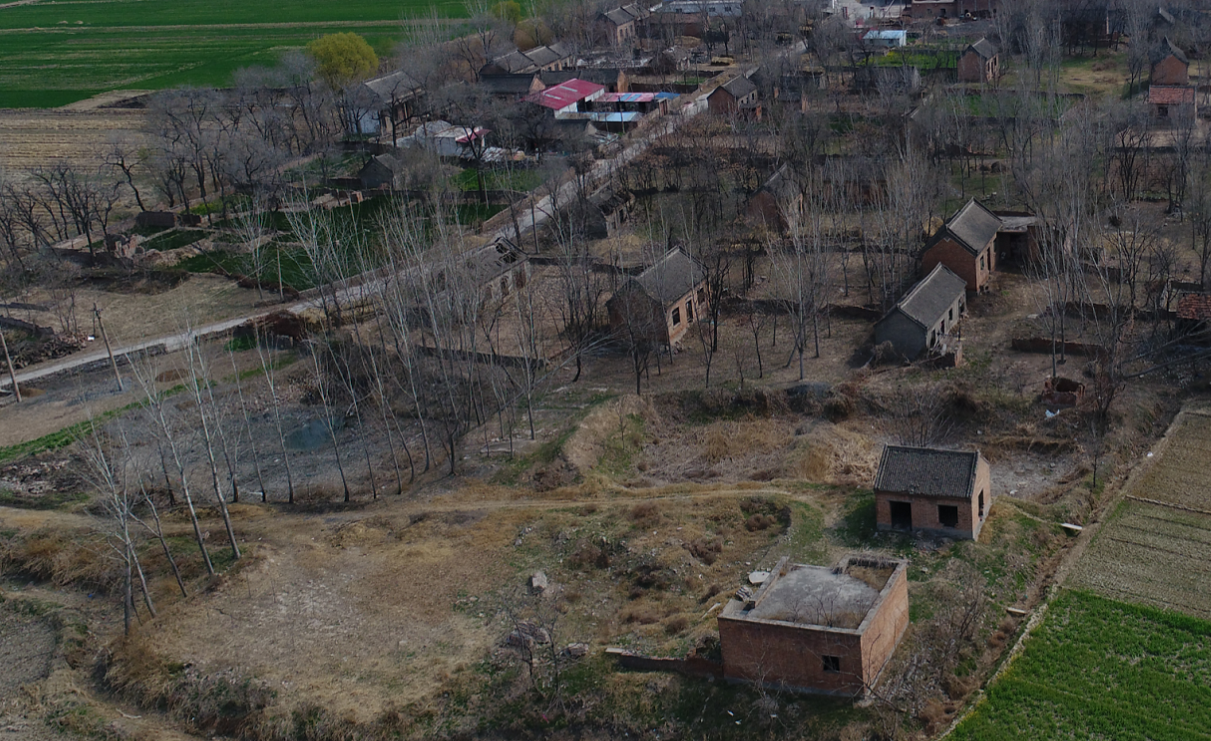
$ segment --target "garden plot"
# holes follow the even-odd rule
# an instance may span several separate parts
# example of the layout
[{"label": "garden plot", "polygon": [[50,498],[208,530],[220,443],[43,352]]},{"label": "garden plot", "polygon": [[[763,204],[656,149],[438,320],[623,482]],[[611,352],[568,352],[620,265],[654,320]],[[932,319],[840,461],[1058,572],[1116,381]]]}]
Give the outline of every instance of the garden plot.
[{"label": "garden plot", "polygon": [[1092,589],[1111,597],[1184,612],[1201,617],[1211,617],[1211,509],[1206,492],[1211,484],[1211,474],[1204,462],[1211,451],[1211,417],[1186,410],[1175,423],[1159,459],[1128,491],[1124,500],[1114,510],[1074,570],[1070,585]]}]

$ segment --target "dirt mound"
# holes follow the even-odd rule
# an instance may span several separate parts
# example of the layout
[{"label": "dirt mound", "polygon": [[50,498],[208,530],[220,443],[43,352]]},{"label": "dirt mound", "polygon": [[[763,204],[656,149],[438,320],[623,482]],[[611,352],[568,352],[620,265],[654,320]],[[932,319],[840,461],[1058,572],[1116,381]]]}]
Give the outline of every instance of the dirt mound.
[{"label": "dirt mound", "polygon": [[638,396],[628,394],[600,406],[589,413],[563,447],[563,456],[569,464],[582,473],[591,470],[606,451],[607,441],[628,429],[627,421],[634,415],[642,418],[647,424],[659,424],[659,415],[649,401]]},{"label": "dirt mound", "polygon": [[822,422],[815,425],[800,437],[785,466],[786,475],[824,484],[852,484],[867,485],[873,478],[877,468],[880,452],[879,446],[868,437],[833,424]]}]

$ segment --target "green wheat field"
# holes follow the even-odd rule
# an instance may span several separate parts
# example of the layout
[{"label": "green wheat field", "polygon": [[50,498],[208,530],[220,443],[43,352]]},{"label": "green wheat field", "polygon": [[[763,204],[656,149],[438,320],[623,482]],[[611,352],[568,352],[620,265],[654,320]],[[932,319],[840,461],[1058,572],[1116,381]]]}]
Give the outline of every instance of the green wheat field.
[{"label": "green wheat field", "polygon": [[253,65],[273,65],[282,51],[300,47],[322,34],[346,30],[364,35],[380,54],[388,54],[405,33],[405,19],[429,16],[431,6],[444,18],[466,16],[462,0],[205,0],[46,0],[6,5],[0,0],[0,108],[57,107],[117,89],[158,89],[180,85],[225,85],[235,69]]}]

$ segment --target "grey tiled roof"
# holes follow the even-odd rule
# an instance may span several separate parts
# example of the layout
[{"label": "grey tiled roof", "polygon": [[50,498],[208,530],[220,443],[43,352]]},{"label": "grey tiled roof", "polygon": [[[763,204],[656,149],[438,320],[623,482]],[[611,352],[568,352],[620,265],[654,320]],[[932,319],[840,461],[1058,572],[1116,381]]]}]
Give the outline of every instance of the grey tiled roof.
[{"label": "grey tiled roof", "polygon": [[420,83],[405,72],[401,70],[387,75],[366,81],[365,86],[382,99],[388,101],[393,98],[397,99],[409,97],[422,87]]},{"label": "grey tiled roof", "polygon": [[757,89],[756,85],[745,76],[741,75],[720,86],[725,90],[738,99],[745,97]]},{"label": "grey tiled roof", "polygon": [[944,236],[949,235],[974,255],[978,255],[996,235],[1001,225],[1001,219],[973,198],[957,212],[938,232],[930,242],[930,247]]},{"label": "grey tiled roof", "polygon": [[690,292],[705,279],[705,273],[699,264],[679,249],[673,249],[634,280],[646,294],[665,305],[672,303]]},{"label": "grey tiled roof", "polygon": [[972,49],[984,59],[990,59],[997,54],[997,48],[985,38],[982,38],[968,47]]},{"label": "grey tiled roof", "polygon": [[1182,50],[1170,41],[1169,37],[1165,37],[1161,43],[1152,50],[1151,59],[1151,63],[1155,64],[1161,61],[1170,55],[1177,57],[1180,61],[1188,65],[1189,63],[1188,58]]},{"label": "grey tiled roof", "polygon": [[972,496],[980,453],[896,446],[886,446],[882,455],[875,483],[875,490],[933,497],[952,497],[963,498]]},{"label": "grey tiled roof", "polygon": [[925,329],[931,328],[966,290],[966,281],[943,265],[939,263],[928,275],[914,286],[897,304],[892,311],[898,311]]}]

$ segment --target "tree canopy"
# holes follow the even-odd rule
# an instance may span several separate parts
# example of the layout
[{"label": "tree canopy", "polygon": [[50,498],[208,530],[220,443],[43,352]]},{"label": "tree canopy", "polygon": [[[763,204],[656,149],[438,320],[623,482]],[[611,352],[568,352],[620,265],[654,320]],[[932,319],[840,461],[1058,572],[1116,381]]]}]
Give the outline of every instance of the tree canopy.
[{"label": "tree canopy", "polygon": [[314,40],[307,45],[307,51],[315,59],[317,66],[317,74],[328,84],[335,89],[342,87],[371,75],[378,67],[378,58],[373,49],[363,37],[354,33],[345,32],[326,35]]}]

